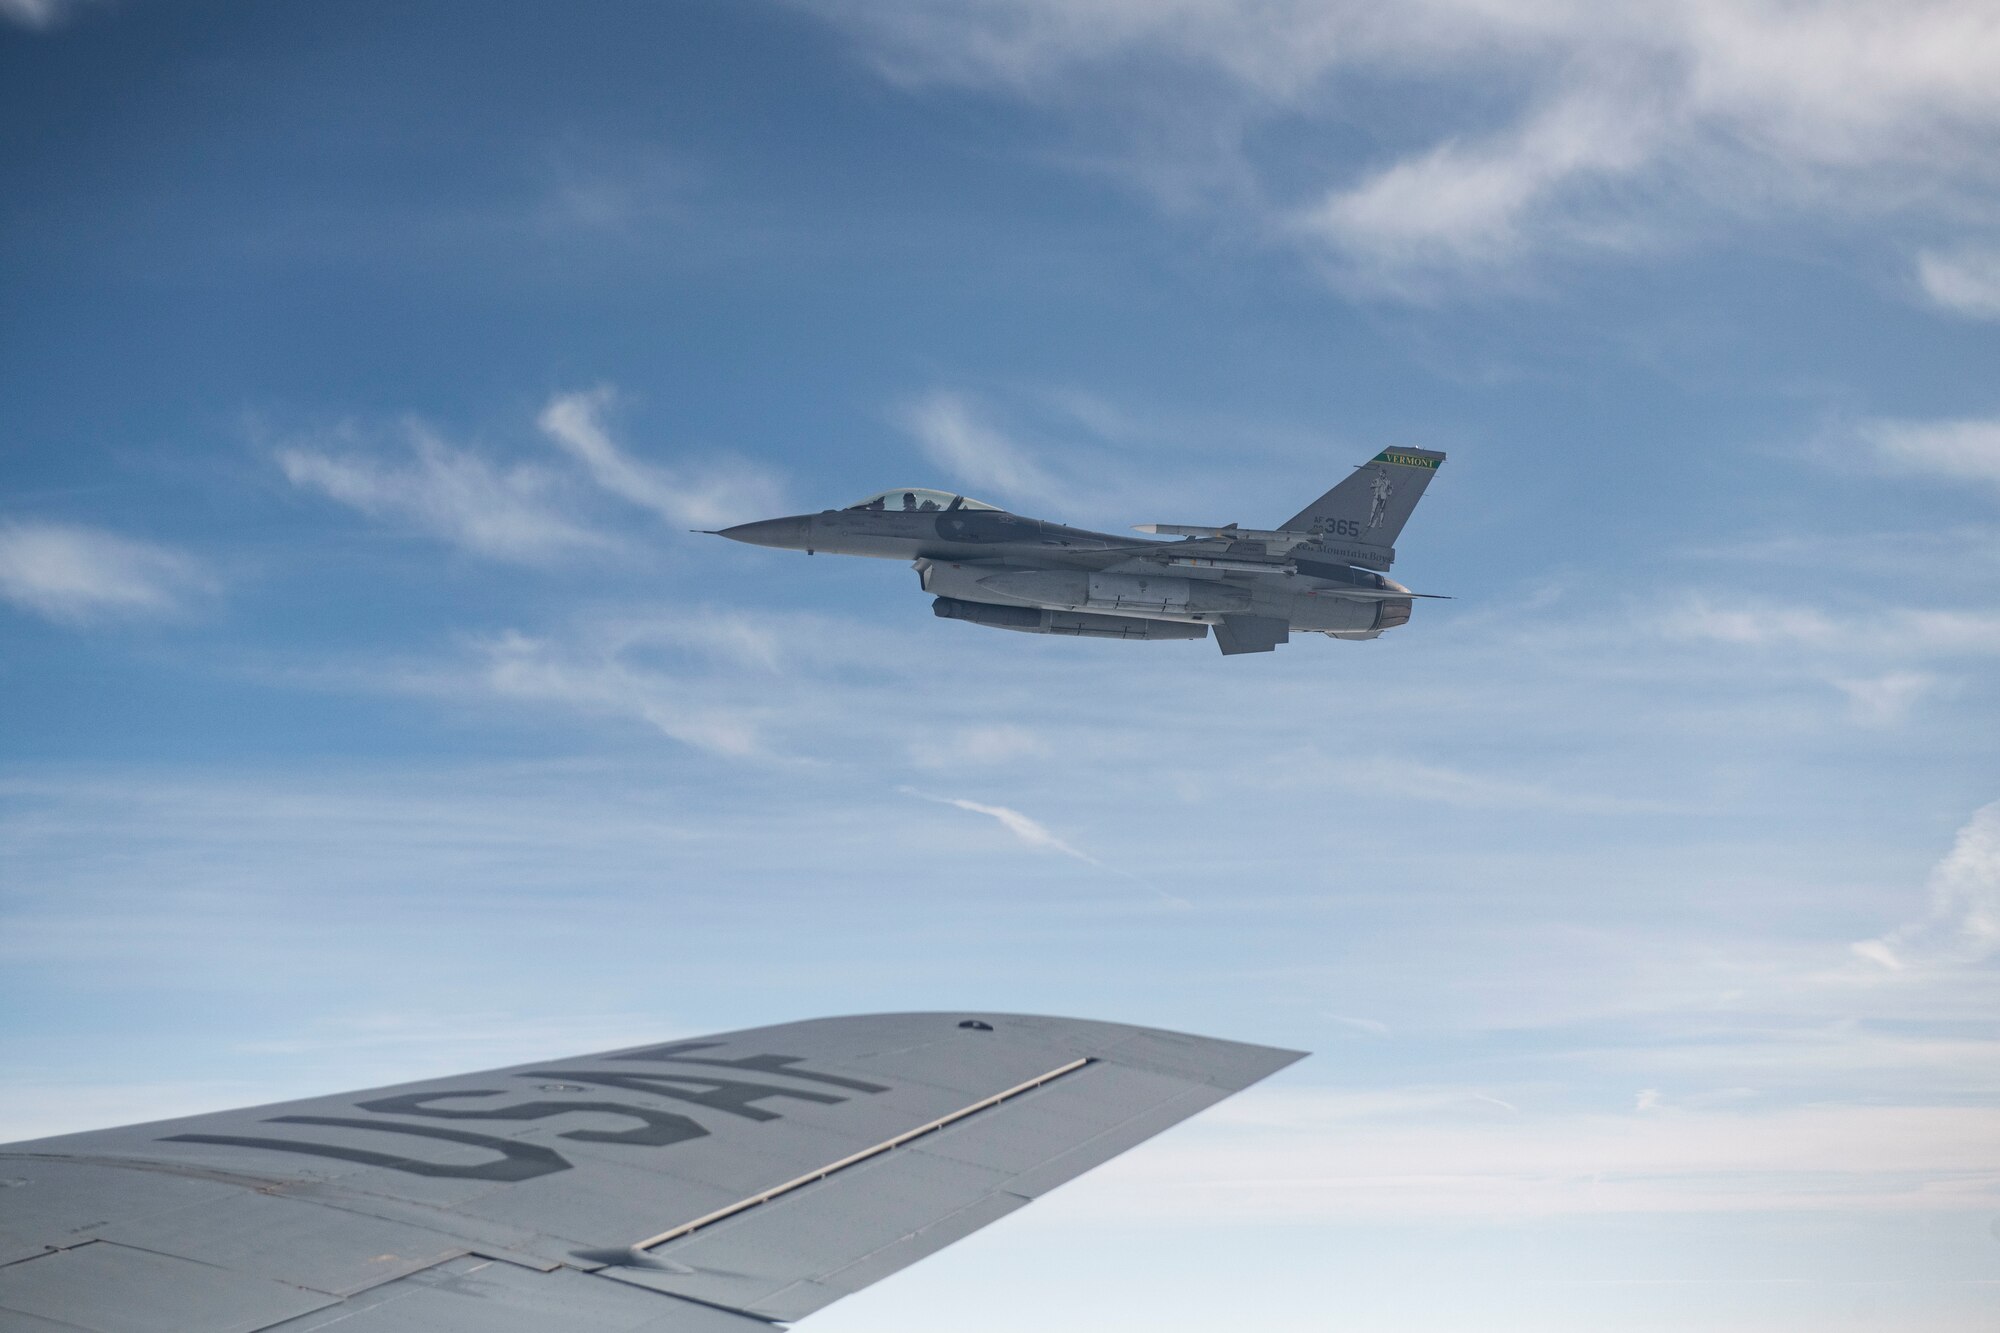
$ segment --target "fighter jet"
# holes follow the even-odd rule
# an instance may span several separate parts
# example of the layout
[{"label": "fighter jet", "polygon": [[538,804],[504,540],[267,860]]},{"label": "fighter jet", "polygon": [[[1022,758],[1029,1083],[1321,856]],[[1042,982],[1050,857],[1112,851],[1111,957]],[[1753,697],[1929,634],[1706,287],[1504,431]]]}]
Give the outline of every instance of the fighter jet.
[{"label": "fighter jet", "polygon": [[1223,655],[1271,651],[1297,631],[1348,640],[1368,640],[1409,621],[1417,594],[1385,575],[1395,559],[1394,542],[1446,454],[1399,447],[1383,451],[1276,529],[1152,523],[1133,530],[1178,541],[1137,540],[1025,517],[956,493],[915,487],[883,492],[845,508],[742,524],[715,533],[740,542],[785,549],[910,560],[939,617],[1026,633],[1148,640],[1205,638],[1212,627]]}]

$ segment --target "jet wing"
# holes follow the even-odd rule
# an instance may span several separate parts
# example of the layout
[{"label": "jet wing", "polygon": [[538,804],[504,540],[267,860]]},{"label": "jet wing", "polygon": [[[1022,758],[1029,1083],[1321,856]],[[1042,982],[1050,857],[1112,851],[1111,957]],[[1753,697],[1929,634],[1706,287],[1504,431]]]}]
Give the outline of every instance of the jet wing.
[{"label": "jet wing", "polygon": [[1299,1058],[1299,1053],[1109,1023],[991,1014],[899,1014],[815,1020],[340,1095],[0,1146],[0,1327],[25,1333],[242,1333],[336,1329],[341,1333],[541,1333],[549,1328],[655,1333],[752,1333],[809,1314],[938,1250]]}]

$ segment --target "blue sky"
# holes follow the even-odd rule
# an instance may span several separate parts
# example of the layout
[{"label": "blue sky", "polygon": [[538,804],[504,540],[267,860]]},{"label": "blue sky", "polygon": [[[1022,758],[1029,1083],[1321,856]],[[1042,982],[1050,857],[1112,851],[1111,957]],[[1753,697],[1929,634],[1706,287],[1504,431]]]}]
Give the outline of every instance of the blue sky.
[{"label": "blue sky", "polygon": [[[0,1137],[11,1139],[827,1012],[969,1006],[1120,1018],[1312,1049],[1315,1059],[972,1241],[815,1319],[815,1330],[1334,1326],[1359,1329],[1984,1330],[2000,1288],[2000,150],[2000,20],[1971,0],[1880,6],[1677,0],[1628,15],[1581,3],[994,0],[455,7],[0,0],[0,1021]],[[1081,524],[1276,522],[1385,444],[1451,453],[1401,544],[1399,579],[1453,596],[1374,644],[1308,643],[1224,662],[1210,645],[1048,641],[935,620],[907,568],[744,548],[686,531],[930,483]]]}]

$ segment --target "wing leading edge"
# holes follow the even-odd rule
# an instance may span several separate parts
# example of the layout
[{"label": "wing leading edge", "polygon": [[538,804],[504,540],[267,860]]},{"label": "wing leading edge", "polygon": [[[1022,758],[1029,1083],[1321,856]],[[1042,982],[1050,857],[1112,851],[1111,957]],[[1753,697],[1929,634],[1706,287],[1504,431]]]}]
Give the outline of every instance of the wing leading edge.
[{"label": "wing leading edge", "polygon": [[304,1101],[0,1146],[0,1242],[0,1329],[162,1333],[171,1330],[526,1333],[554,1326],[673,1333],[743,1333],[805,1316],[930,1254],[1299,1058],[1299,1053],[1123,1025],[1012,1015],[910,1014],[824,1019]]}]

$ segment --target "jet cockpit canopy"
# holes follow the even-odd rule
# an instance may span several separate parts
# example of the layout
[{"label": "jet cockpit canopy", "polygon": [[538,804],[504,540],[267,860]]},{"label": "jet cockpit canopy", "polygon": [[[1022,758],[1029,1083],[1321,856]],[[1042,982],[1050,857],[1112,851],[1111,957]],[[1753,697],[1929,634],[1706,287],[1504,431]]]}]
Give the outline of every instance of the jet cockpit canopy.
[{"label": "jet cockpit canopy", "polygon": [[883,492],[845,508],[852,510],[905,512],[931,512],[949,510],[975,510],[998,511],[999,507],[962,496],[927,488],[902,488]]}]

